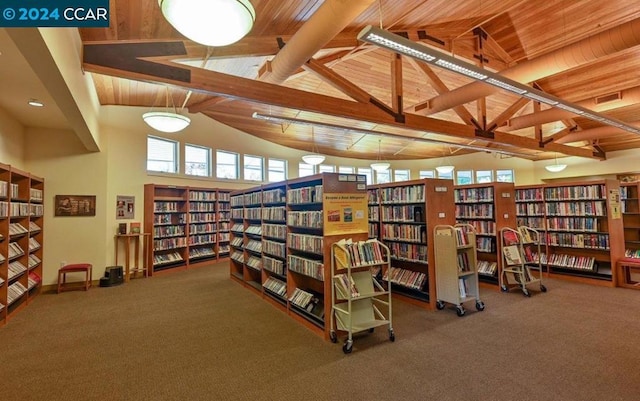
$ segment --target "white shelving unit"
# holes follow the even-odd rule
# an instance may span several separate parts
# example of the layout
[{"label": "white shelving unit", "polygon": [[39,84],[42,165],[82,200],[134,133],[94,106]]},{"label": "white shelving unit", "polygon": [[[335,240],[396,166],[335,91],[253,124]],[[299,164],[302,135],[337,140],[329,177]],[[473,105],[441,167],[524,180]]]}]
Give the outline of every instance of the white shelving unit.
[{"label": "white shelving unit", "polygon": [[455,305],[458,316],[462,317],[466,313],[463,303],[469,301],[475,301],[475,306],[478,311],[484,310],[485,306],[480,297],[478,279],[475,228],[469,224],[456,224],[455,226],[445,225],[438,225],[434,227],[436,284],[436,293],[437,297],[436,308],[440,310],[444,309],[446,302]]},{"label": "white shelving unit", "polygon": [[[516,229],[505,227],[500,230],[500,252],[502,259],[502,270],[499,276],[499,282],[501,291],[506,292],[515,287],[520,288],[525,296],[529,297],[531,294],[526,286],[539,283],[540,292],[546,292],[547,288],[542,283],[543,272],[541,260],[542,256],[540,240],[540,233],[535,229],[525,226],[521,226]],[[536,272],[534,275],[532,271]]]},{"label": "white shelving unit", "polygon": [[348,336],[343,346],[343,352],[347,354],[352,352],[353,346],[353,334],[365,331],[373,332],[376,327],[387,326],[390,341],[395,341],[395,336],[392,325],[392,313],[391,288],[385,289],[375,278],[374,270],[378,268],[383,269],[390,269],[390,252],[388,247],[373,238],[367,241],[353,242],[349,240],[342,240],[331,245],[331,276],[332,282],[331,289],[332,311],[330,315],[330,338],[332,342],[337,343],[337,335],[336,330],[345,331]]}]

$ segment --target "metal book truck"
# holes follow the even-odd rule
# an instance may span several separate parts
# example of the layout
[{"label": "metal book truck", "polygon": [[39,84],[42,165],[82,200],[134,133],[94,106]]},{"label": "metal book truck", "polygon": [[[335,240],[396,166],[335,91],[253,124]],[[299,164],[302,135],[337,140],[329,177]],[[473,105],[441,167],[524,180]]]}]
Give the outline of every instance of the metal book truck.
[{"label": "metal book truck", "polygon": [[353,334],[366,331],[372,333],[376,327],[388,326],[389,341],[395,341],[395,336],[392,325],[391,287],[385,288],[375,279],[374,269],[390,269],[390,252],[388,247],[374,239],[354,243],[349,240],[342,240],[331,245],[331,278],[333,282],[331,288],[332,311],[330,315],[330,338],[332,342],[337,343],[337,335],[336,330],[346,331],[348,336],[343,346],[343,352],[347,354],[351,353],[353,348]]},{"label": "metal book truck", "polygon": [[[505,227],[501,229],[500,236],[501,253],[503,260],[503,269],[499,276],[499,281],[501,292],[508,292],[510,288],[517,287],[521,289],[524,295],[528,297],[531,295],[527,286],[533,284],[539,284],[539,288],[541,292],[546,292],[547,288],[543,285],[542,280],[543,272],[541,260],[542,255],[541,250],[541,237],[539,232],[531,227],[521,226],[516,229]],[[532,275],[532,270],[537,273]]]},{"label": "metal book truck", "polygon": [[456,224],[455,226],[447,225],[435,225],[434,233],[436,268],[436,291],[437,295],[436,308],[440,310],[444,309],[446,303],[454,304],[459,317],[465,316],[466,311],[462,303],[469,301],[475,301],[475,306],[478,311],[483,311],[486,305],[480,300],[477,265],[475,228],[469,224]]}]

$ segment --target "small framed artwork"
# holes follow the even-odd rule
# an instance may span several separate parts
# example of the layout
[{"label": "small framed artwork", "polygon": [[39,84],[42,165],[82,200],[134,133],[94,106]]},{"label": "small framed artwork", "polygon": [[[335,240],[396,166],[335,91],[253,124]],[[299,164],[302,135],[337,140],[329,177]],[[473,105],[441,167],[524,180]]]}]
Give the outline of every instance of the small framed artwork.
[{"label": "small framed artwork", "polygon": [[127,196],[117,195],[116,212],[116,219],[133,219],[135,214],[134,206],[135,206],[135,196]]},{"label": "small framed artwork", "polygon": [[96,216],[96,196],[92,195],[55,195],[55,207],[54,216]]}]

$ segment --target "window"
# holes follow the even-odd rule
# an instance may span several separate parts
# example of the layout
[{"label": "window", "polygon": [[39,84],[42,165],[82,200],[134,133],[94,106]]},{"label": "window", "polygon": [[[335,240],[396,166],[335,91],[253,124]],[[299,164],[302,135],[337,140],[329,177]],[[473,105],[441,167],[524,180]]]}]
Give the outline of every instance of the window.
[{"label": "window", "polygon": [[247,155],[245,153],[244,158],[244,179],[252,181],[264,181],[264,173],[263,169],[264,161],[263,157]]},{"label": "window", "polygon": [[377,171],[376,174],[376,179],[378,184],[388,183],[391,182],[391,171],[389,168],[388,170],[382,171]]},{"label": "window", "polygon": [[303,177],[312,175],[316,172],[314,170],[314,166],[309,164],[303,163],[299,163],[299,177]]},{"label": "window", "polygon": [[420,170],[419,174],[419,178],[421,179],[426,178],[434,178],[436,177],[435,172],[434,170]]},{"label": "window", "polygon": [[442,173],[438,172],[438,178],[443,179],[452,179],[453,181],[453,177],[454,171],[453,171],[446,173]]},{"label": "window", "polygon": [[406,169],[397,169],[395,170],[394,171],[394,181],[398,182],[401,181],[408,181],[410,178],[410,170]]},{"label": "window", "polygon": [[269,182],[278,182],[283,181],[287,179],[287,173],[286,175],[287,167],[287,160],[273,159],[270,158],[268,161],[268,178]]},{"label": "window", "polygon": [[340,166],[338,170],[339,173],[346,174],[353,174],[355,170],[355,168],[354,167],[344,166]]},{"label": "window", "polygon": [[239,155],[236,153],[218,150],[216,153],[216,177],[219,178],[229,179],[233,179],[237,180],[239,177]]},{"label": "window", "polygon": [[361,174],[366,176],[366,181],[367,185],[372,185],[373,183],[373,179],[372,172],[371,168],[360,168],[360,166],[357,170],[357,174]]},{"label": "window", "polygon": [[493,181],[493,171],[491,170],[479,170],[477,171],[476,172],[476,182],[480,184],[481,183],[489,183]]},{"label": "window", "polygon": [[464,185],[473,184],[473,171],[471,170],[462,170],[457,172],[457,182],[456,180],[457,185]]},{"label": "window", "polygon": [[178,173],[178,142],[157,137],[148,136],[147,147],[147,170],[170,173]]},{"label": "window", "polygon": [[512,170],[496,170],[496,181],[499,182],[514,182],[514,171]]},{"label": "window", "polygon": [[335,166],[331,165],[324,165],[322,164],[318,166],[318,171],[319,173],[328,172],[335,172]]},{"label": "window", "polygon": [[211,149],[205,147],[187,144],[185,146],[185,174],[197,176],[211,176]]}]

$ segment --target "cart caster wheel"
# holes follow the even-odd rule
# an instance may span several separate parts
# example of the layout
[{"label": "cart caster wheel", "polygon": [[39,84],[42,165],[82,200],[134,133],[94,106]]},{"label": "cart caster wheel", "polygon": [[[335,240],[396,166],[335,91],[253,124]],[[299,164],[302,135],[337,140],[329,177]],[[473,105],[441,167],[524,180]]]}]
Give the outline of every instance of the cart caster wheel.
[{"label": "cart caster wheel", "polygon": [[547,288],[543,285],[540,285],[540,288],[541,292],[547,292]]},{"label": "cart caster wheel", "polygon": [[369,333],[373,333],[374,332],[374,328],[369,328],[368,331]]},{"label": "cart caster wheel", "polygon": [[481,301],[477,301],[476,304],[476,309],[479,311],[483,311],[485,308],[485,304]]},{"label": "cart caster wheel", "polygon": [[351,341],[347,341],[343,346],[343,351],[345,354],[349,354],[352,352],[353,348],[353,344]]},{"label": "cart caster wheel", "polygon": [[445,305],[445,303],[443,301],[439,300],[438,299],[436,303],[436,307],[439,311],[440,310],[444,309]]},{"label": "cart caster wheel", "polygon": [[393,331],[394,330],[389,330],[389,340],[392,342],[396,341],[395,340],[395,335]]},{"label": "cart caster wheel", "polygon": [[526,297],[530,297],[531,295],[531,294],[527,289],[523,289],[523,295]]},{"label": "cart caster wheel", "polygon": [[337,343],[337,334],[333,331],[331,331],[330,334],[330,339],[332,343]]},{"label": "cart caster wheel", "polygon": [[508,292],[509,290],[507,286],[506,285],[502,285],[500,288],[501,292]]},{"label": "cart caster wheel", "polygon": [[465,309],[461,306],[457,306],[456,308],[456,312],[459,317],[461,317],[465,315]]}]

